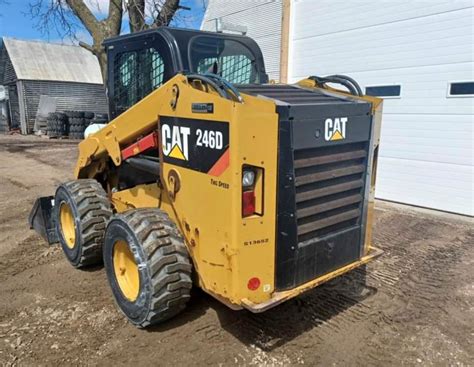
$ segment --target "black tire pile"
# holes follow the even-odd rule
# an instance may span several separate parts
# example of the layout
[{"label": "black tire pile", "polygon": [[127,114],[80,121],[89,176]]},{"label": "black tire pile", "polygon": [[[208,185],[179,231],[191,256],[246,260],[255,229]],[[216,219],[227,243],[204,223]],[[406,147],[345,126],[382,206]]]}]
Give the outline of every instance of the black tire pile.
[{"label": "black tire pile", "polygon": [[108,114],[94,114],[93,112],[77,111],[66,111],[62,114],[57,112],[49,114],[47,120],[47,136],[54,138],[65,137],[67,136],[72,139],[84,139],[84,130],[92,123],[108,123]]},{"label": "black tire pile", "polygon": [[50,113],[47,118],[47,132],[48,136],[56,138],[58,137],[67,136],[67,124],[68,120],[67,116],[63,113]]}]

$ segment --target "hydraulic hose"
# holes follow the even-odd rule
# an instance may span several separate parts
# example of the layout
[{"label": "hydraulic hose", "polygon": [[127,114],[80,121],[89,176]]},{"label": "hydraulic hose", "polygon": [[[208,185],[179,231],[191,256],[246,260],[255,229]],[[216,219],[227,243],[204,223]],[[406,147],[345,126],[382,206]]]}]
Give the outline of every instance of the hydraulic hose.
[{"label": "hydraulic hose", "polygon": [[310,76],[308,79],[314,80],[318,86],[324,88],[327,83],[334,83],[339,84],[347,88],[349,92],[353,95],[358,96],[362,96],[363,94],[362,90],[357,82],[353,79],[347,76],[343,75],[330,75],[325,77],[315,76]]},{"label": "hydraulic hose", "polygon": [[189,79],[201,80],[209,85],[214,88],[219,95],[224,98],[229,99],[229,97],[227,93],[224,88],[220,87],[217,83],[210,78],[204,75],[200,74],[191,74],[187,75],[188,80]]},{"label": "hydraulic hose", "polygon": [[222,77],[218,75],[211,73],[207,73],[203,74],[191,74],[187,75],[187,78],[190,79],[200,80],[208,84],[218,92],[221,97],[228,99],[232,99],[228,92],[230,91],[235,97],[238,101],[242,103],[243,99],[237,89],[229,82]]}]

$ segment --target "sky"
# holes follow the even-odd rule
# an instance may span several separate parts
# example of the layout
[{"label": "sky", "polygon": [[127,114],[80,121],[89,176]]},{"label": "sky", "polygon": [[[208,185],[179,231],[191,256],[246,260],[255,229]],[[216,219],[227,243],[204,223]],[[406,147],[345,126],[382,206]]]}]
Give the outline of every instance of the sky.
[{"label": "sky", "polygon": [[[22,39],[42,40],[51,42],[64,43],[75,43],[76,41],[72,40],[68,37],[64,38],[53,29],[49,33],[44,33],[37,29],[36,25],[36,20],[31,18],[29,14],[29,3],[36,0],[0,0],[0,37],[7,36]],[[186,28],[199,28],[204,14],[205,6],[205,0],[181,0],[181,5],[186,6],[191,8],[191,10],[181,10],[176,20],[173,25]],[[102,17],[107,13],[109,0],[84,0],[98,18]],[[77,39],[85,41],[90,41],[90,37],[85,30],[78,30]],[[123,33],[128,33],[128,24],[126,19],[123,24]]]}]

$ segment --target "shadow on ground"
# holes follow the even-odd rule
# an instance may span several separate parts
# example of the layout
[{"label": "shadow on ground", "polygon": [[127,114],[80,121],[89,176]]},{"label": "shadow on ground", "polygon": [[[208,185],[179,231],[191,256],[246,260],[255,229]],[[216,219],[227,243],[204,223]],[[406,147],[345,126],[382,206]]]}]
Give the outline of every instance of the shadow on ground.
[{"label": "shadow on ground", "polygon": [[194,289],[192,298],[185,312],[162,325],[158,325],[146,330],[152,332],[161,332],[173,329],[197,319],[206,313],[209,307],[216,312],[221,326],[225,331],[231,334],[247,346],[253,345],[267,352],[271,351],[284,345],[304,333],[329,321],[334,317],[375,294],[377,289],[365,286],[365,268],[360,268],[352,271],[263,313],[254,314],[247,310],[235,311],[230,309],[199,289]]}]

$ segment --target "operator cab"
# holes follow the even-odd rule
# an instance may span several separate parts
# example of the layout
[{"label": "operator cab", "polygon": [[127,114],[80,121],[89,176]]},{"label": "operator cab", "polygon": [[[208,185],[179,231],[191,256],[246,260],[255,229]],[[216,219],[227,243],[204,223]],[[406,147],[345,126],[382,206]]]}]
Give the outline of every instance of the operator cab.
[{"label": "operator cab", "polygon": [[249,37],[238,35],[189,30],[165,27],[155,29],[112,38],[104,42],[108,56],[108,95],[110,116],[112,120],[125,111],[178,73],[191,74],[204,74],[209,73],[219,75],[232,84],[260,84],[269,82],[265,70],[263,56],[256,42]]}]

